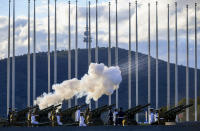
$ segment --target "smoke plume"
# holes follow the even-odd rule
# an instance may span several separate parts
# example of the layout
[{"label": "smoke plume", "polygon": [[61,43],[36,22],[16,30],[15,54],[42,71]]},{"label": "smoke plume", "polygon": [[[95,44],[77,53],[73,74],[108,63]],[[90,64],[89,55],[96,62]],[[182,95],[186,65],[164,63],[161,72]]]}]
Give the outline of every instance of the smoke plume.
[{"label": "smoke plume", "polygon": [[53,88],[53,92],[49,93],[45,93],[37,98],[34,102],[35,104],[39,105],[40,109],[43,109],[49,106],[57,104],[61,104],[63,100],[68,100],[76,96],[79,98],[86,96],[86,103],[89,104],[92,98],[95,102],[96,101],[103,95],[110,95],[120,86],[117,86],[121,83],[122,79],[121,72],[119,68],[120,67],[108,67],[103,64],[90,63],[88,74],[86,74],[79,80],[75,78],[70,80],[63,81],[61,84],[57,84],[53,85],[52,90]]}]

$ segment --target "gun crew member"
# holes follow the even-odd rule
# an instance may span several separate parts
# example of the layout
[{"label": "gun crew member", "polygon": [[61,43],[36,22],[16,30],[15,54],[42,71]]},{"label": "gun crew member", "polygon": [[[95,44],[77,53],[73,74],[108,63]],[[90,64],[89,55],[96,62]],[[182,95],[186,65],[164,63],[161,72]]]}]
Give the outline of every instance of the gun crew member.
[{"label": "gun crew member", "polygon": [[108,113],[109,117],[109,120],[108,124],[111,125],[113,125],[113,113],[111,107],[109,110],[109,115]]},{"label": "gun crew member", "polygon": [[116,108],[113,113],[113,120],[114,126],[117,125],[117,121],[118,117],[117,119],[118,114],[118,110]]},{"label": "gun crew member", "polygon": [[56,115],[57,123],[59,126],[63,125],[63,123],[61,121],[61,112],[60,114],[61,110],[60,108]]},{"label": "gun crew member", "polygon": [[154,110],[155,109],[151,108],[149,110],[149,124],[153,123],[154,121]]},{"label": "gun crew member", "polygon": [[124,125],[124,121],[125,123],[124,118],[125,112],[124,114],[123,109],[124,108],[120,107],[120,110],[118,114],[118,124],[120,125]]},{"label": "gun crew member", "polygon": [[79,122],[80,118],[80,108],[78,108],[75,113],[75,122]]},{"label": "gun crew member", "polygon": [[37,117],[36,112],[33,112],[31,115],[31,124],[34,125],[38,125],[39,123],[40,122],[36,121],[36,115]]},{"label": "gun crew member", "polygon": [[85,114],[81,113],[80,114],[79,126],[86,126],[84,116],[83,115]]},{"label": "gun crew member", "polygon": [[54,108],[51,112],[50,119],[51,123],[53,127],[55,126],[56,118],[56,112]]}]

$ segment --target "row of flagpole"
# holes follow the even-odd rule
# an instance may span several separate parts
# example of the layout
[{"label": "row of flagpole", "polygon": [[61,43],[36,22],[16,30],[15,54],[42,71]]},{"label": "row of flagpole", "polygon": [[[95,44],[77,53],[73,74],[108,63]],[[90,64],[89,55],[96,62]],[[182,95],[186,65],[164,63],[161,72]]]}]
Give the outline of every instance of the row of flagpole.
[{"label": "row of flagpole", "polygon": [[[178,104],[178,50],[177,17],[177,4],[175,1],[175,106],[179,105]],[[167,108],[170,109],[170,37],[169,3],[167,6],[167,16],[168,20],[167,27],[168,58],[167,65]],[[151,42],[151,38],[150,33],[151,29],[150,22],[150,2],[148,5],[148,102],[151,103]],[[15,0],[13,0],[13,46],[12,69],[12,108],[15,109]],[[27,67],[27,106],[30,106],[30,44],[30,0],[28,0],[28,44]],[[186,70],[186,104],[189,104],[189,51],[188,16],[188,5],[186,5],[186,15],[187,13],[186,22],[186,63],[187,61]],[[132,107],[131,102],[132,98],[131,95],[131,63],[132,65],[131,56],[131,5],[129,2],[129,50],[128,59],[129,63],[128,68],[129,68],[128,81],[128,103],[129,101],[128,107],[130,108]],[[7,71],[7,110],[10,106],[10,12],[11,0],[9,0],[9,4],[8,35],[8,48]],[[33,53],[33,101],[36,97],[36,25],[35,4],[35,0],[34,1],[34,33],[33,42],[34,46]],[[136,105],[140,104],[139,103],[138,94],[138,32],[137,0],[135,3],[135,10],[136,16],[135,20],[136,24],[136,42],[135,40],[136,48],[135,60],[136,66],[136,72],[135,76],[136,82]],[[157,7],[158,3],[156,1],[156,108],[159,108],[159,101],[158,83],[159,79],[158,72],[158,28],[158,12]],[[196,9],[197,5],[195,2],[195,120],[197,120],[197,20]],[[50,75],[50,7],[49,9],[50,0],[48,0],[48,92],[52,91],[51,90]],[[54,60],[54,83],[57,83],[57,25],[56,0],[55,1],[55,37]],[[75,77],[78,77],[78,9],[77,5],[78,1],[76,1],[76,21],[75,54]],[[70,0],[69,2],[69,17],[68,33],[69,37],[68,46],[68,79],[71,79],[71,40],[70,5]],[[115,65],[118,66],[118,5],[118,1],[116,0],[116,36],[115,61]],[[91,16],[90,5],[90,0],[89,2],[89,21],[88,54],[88,66],[91,62],[91,21],[90,14]],[[98,0],[96,0],[96,39],[95,58],[95,62],[99,63],[98,62]],[[109,4],[109,37],[108,41],[109,45],[108,52],[108,66],[111,66],[111,36],[110,1]],[[116,92],[116,108],[118,108],[118,89]],[[186,120],[189,121],[189,108],[186,111]],[[110,95],[108,103],[112,104],[111,97]],[[71,107],[71,102],[69,99],[68,103],[68,107]],[[75,97],[75,104],[77,104],[77,100]],[[96,107],[98,107],[98,102],[96,102]]]}]

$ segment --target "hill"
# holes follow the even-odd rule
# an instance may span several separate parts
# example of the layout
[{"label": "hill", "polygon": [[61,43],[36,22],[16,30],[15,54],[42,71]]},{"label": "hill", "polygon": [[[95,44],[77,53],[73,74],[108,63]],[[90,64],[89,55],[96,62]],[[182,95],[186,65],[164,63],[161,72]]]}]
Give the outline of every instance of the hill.
[{"label": "hill", "polygon": [[[19,109],[26,107],[27,101],[26,102],[27,94],[27,55],[17,56],[16,59],[16,108]],[[122,73],[123,80],[120,85],[119,92],[119,106],[124,107],[126,110],[128,106],[128,51],[124,49],[119,49],[119,65],[121,69]],[[44,53],[37,53],[37,76],[36,80],[37,84],[37,96],[41,95],[43,92],[47,92],[47,53],[43,52]],[[147,55],[139,53],[139,104],[147,104],[147,90],[148,86],[147,65]],[[165,61],[159,60],[159,106],[165,106],[167,102],[167,64]],[[6,111],[6,71],[7,59],[0,60],[0,115],[5,115]],[[58,51],[57,67],[58,69],[58,83],[59,83],[67,79],[68,59],[67,55],[67,51]],[[79,49],[78,64],[78,70],[79,72],[78,77],[80,78],[88,71],[87,53],[87,49]],[[156,79],[155,75],[155,59],[151,57],[151,101],[152,107],[155,107]],[[178,80],[179,84],[179,100],[185,98],[185,80],[186,68],[183,66],[179,66],[179,76]],[[135,104],[135,54],[136,53],[132,52],[132,98],[132,106],[136,105]],[[174,64],[170,64],[171,84],[170,82],[171,88],[170,92],[171,96],[171,105],[174,105],[175,90],[174,85],[175,68]],[[190,81],[189,84],[189,94],[190,98],[194,98],[194,69],[190,67],[189,72]],[[99,62],[107,65],[108,62],[107,55],[108,57],[107,48],[99,48]],[[75,75],[75,71],[74,67],[75,63],[75,52],[76,51],[72,50],[72,79]],[[108,96],[103,96],[99,101],[99,105],[103,105],[108,103]],[[53,53],[52,51],[51,56],[51,84],[53,84]],[[115,59],[115,50],[116,49],[112,48],[112,65],[114,65]],[[92,62],[95,58],[95,49],[92,49]],[[112,96],[112,103],[115,103],[115,92]],[[31,72],[31,92],[32,90],[32,70]],[[81,99],[78,103],[83,103],[85,99]],[[31,70],[32,68],[32,54],[31,56]],[[200,70],[198,70],[198,78],[200,75]],[[94,107],[94,102],[92,102],[92,106]],[[200,81],[198,81],[198,85],[200,85]],[[73,105],[75,100],[72,100]],[[198,97],[200,94],[200,92],[198,92]]]}]

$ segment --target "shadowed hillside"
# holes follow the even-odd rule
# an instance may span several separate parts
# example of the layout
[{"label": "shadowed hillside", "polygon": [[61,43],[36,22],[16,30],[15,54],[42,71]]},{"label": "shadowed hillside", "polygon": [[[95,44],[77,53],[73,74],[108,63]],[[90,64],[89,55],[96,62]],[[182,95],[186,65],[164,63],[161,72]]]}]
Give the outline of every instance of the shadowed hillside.
[{"label": "shadowed hillside", "polygon": [[[16,59],[16,108],[19,109],[26,107],[27,89],[27,55],[17,56]],[[128,51],[124,49],[119,49],[119,65],[122,71],[123,82],[120,84],[119,93],[119,105],[126,109],[128,106],[128,61]],[[37,76],[36,80],[37,84],[37,96],[41,95],[42,93],[47,91],[47,53],[37,53]],[[148,85],[147,80],[147,56],[143,54],[139,54],[139,104],[147,104],[147,89]],[[167,63],[163,61],[159,60],[159,106],[165,106],[167,101]],[[0,111],[0,115],[5,115],[6,111],[6,67],[7,59],[5,59],[0,61]],[[62,81],[67,79],[68,59],[67,55],[67,51],[59,51],[57,60],[58,64],[58,83],[62,82]],[[87,53],[87,49],[80,49],[78,59],[79,57],[78,68],[79,73],[78,77],[80,78],[88,71]],[[152,107],[155,107],[155,95],[156,91],[155,89],[156,85],[155,68],[155,60],[153,57],[151,60],[151,101]],[[179,100],[185,97],[185,66],[179,66],[179,76],[178,80],[179,84]],[[133,51],[132,53],[132,106],[136,105],[135,104],[135,64],[135,55]],[[175,104],[174,103],[175,90],[174,85],[175,85],[174,80],[174,64],[171,64],[171,105]],[[108,62],[107,55],[108,48],[99,48],[99,59],[100,63],[104,63],[107,65]],[[189,88],[190,94],[190,98],[193,98],[194,94],[194,69],[190,68],[189,73],[190,77]],[[74,70],[75,59],[74,50],[72,50],[72,79],[75,75],[75,68]],[[108,104],[108,96],[103,96],[99,101],[99,105]],[[51,53],[51,84],[53,84],[53,57],[53,53]],[[114,54],[114,48],[112,48],[112,64],[113,66],[115,61]],[[115,93],[112,96],[112,103],[115,104]],[[92,49],[92,61],[94,61],[94,51],[96,50]],[[81,99],[78,103],[83,103],[85,99]],[[200,72],[198,69],[198,77],[200,76]],[[32,70],[31,72],[31,83],[32,81]],[[198,90],[198,96],[200,96],[200,92]],[[92,102],[92,106],[94,107],[94,102]],[[32,90],[32,82],[31,84],[31,92]],[[73,105],[75,100],[72,100]],[[32,54],[31,56],[31,63],[32,61]],[[32,68],[32,62],[31,64],[31,70]],[[198,80],[198,86],[200,83]]]}]

